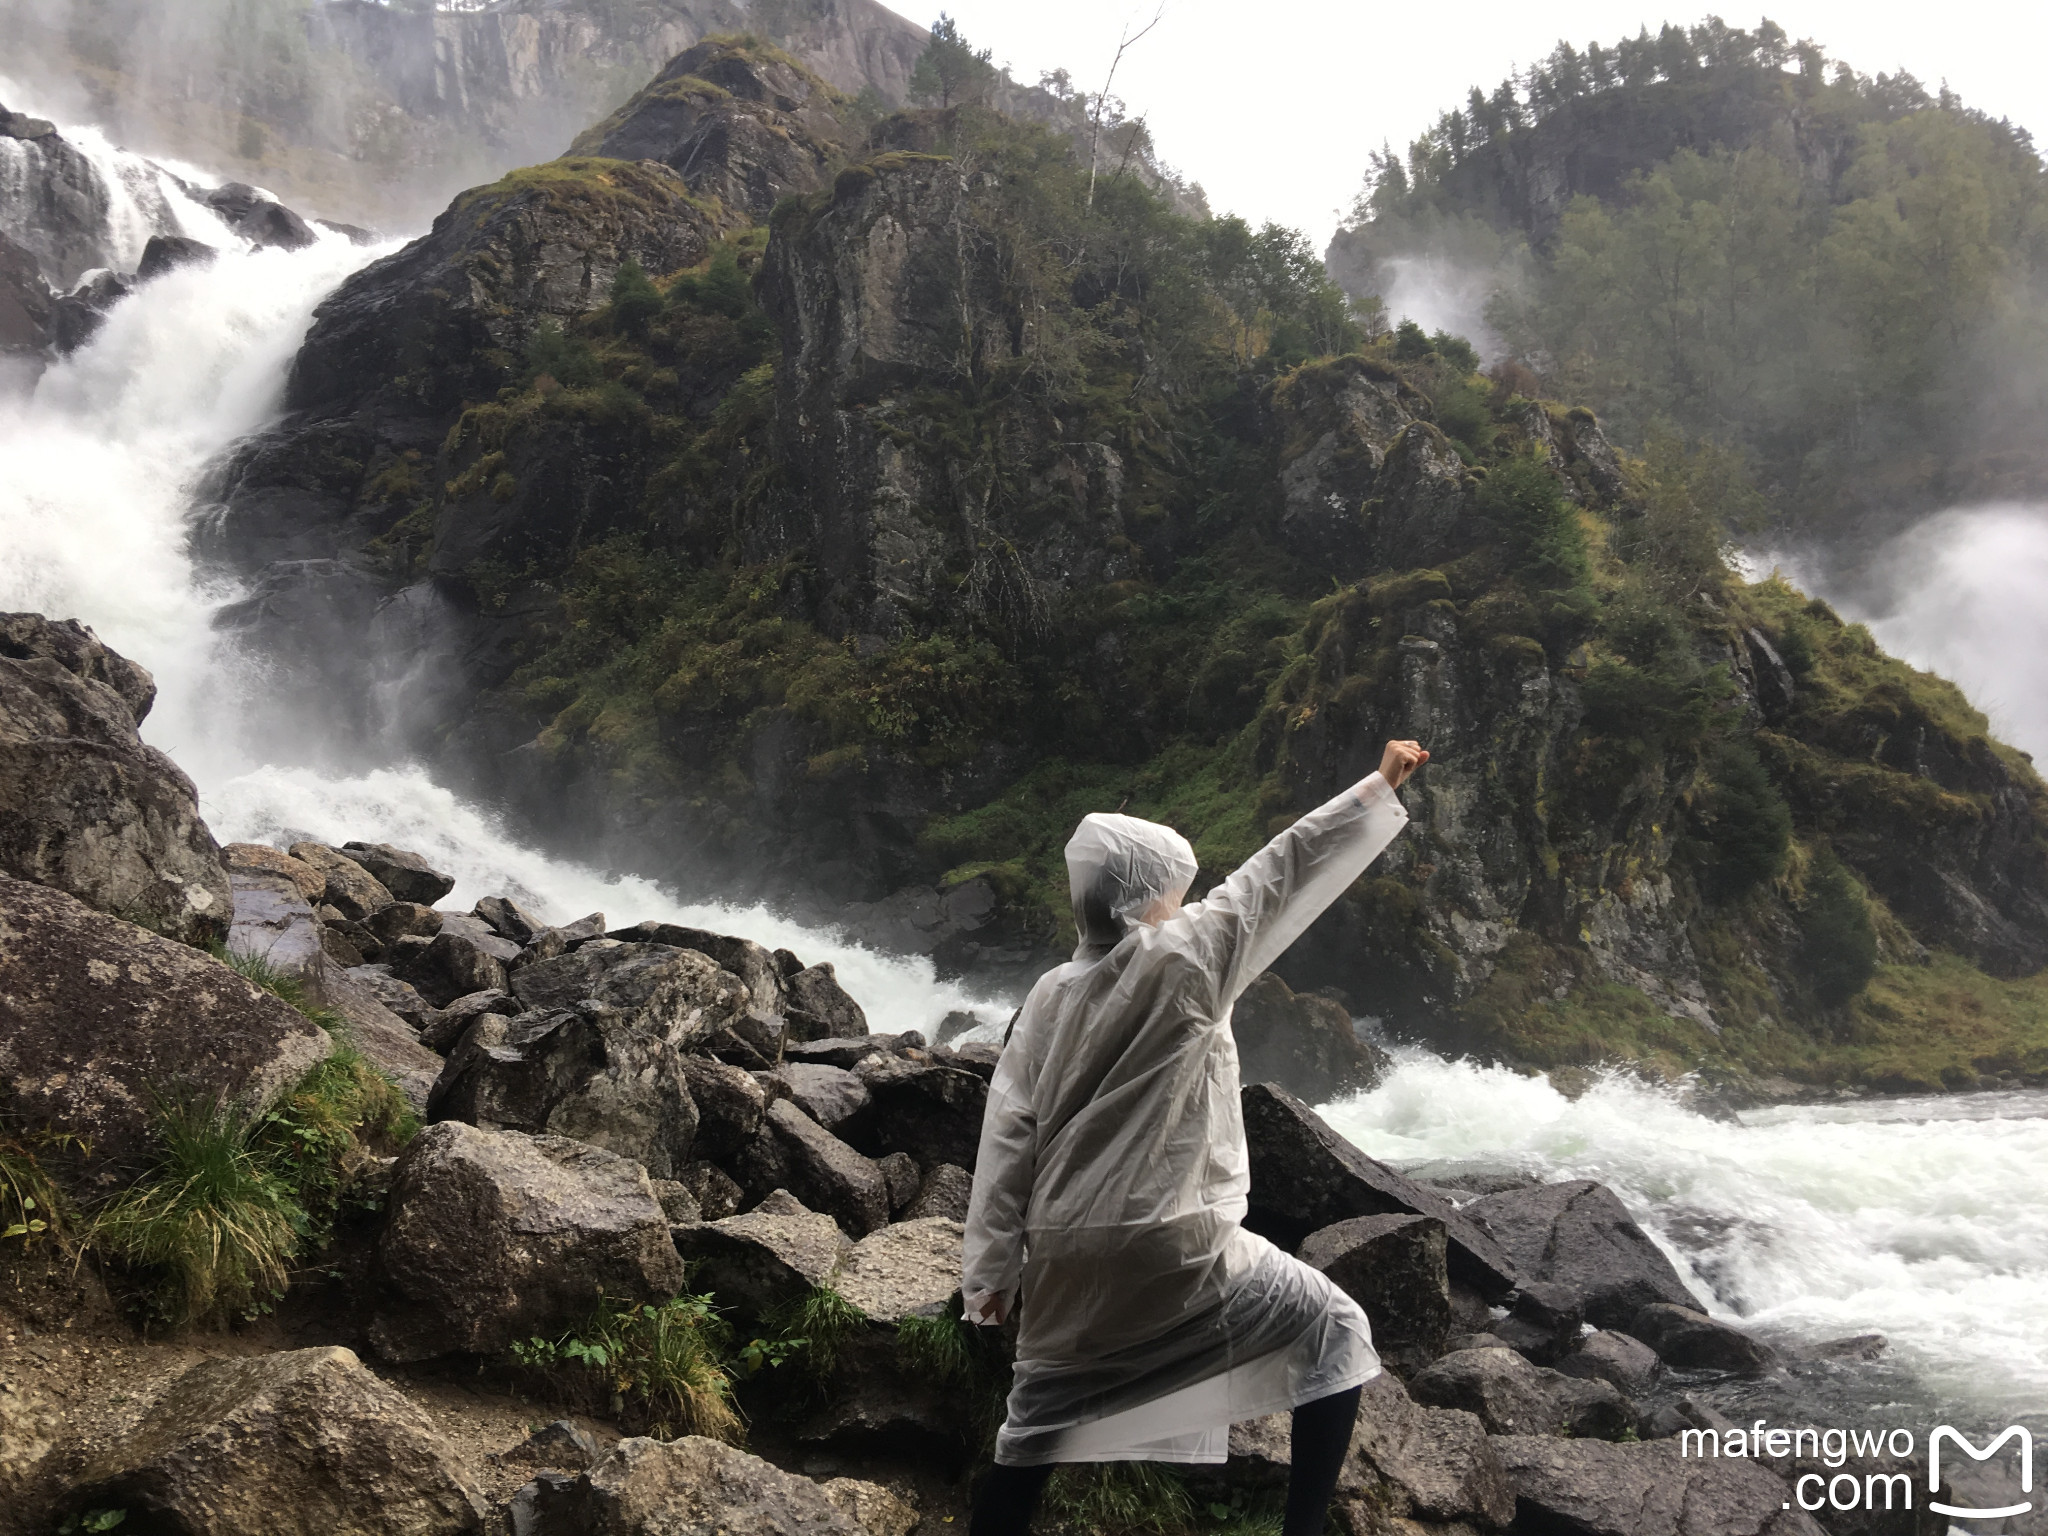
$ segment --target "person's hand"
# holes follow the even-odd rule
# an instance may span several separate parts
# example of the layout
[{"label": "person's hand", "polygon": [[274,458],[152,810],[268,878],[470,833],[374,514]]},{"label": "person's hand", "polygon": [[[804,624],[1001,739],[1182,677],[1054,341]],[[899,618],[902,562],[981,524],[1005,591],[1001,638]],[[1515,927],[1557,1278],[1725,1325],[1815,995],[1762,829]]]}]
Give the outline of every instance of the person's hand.
[{"label": "person's hand", "polygon": [[1396,740],[1387,742],[1379,771],[1391,789],[1399,789],[1414,772],[1429,760],[1430,754],[1414,740]]},{"label": "person's hand", "polygon": [[1006,1321],[1010,1311],[1011,1299],[1007,1293],[980,1292],[964,1301],[964,1320],[983,1326],[999,1327]]}]

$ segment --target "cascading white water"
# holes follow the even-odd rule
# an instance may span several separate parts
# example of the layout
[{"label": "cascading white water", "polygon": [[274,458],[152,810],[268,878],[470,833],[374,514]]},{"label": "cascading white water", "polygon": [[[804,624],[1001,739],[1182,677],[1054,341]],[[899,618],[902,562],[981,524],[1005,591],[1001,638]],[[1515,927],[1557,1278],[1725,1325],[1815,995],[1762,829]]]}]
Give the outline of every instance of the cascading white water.
[{"label": "cascading white water", "polygon": [[[600,908],[617,921],[657,916],[746,934],[834,962],[879,1029],[928,1027],[947,1011],[977,1002],[964,988],[937,983],[928,963],[874,954],[760,911],[679,904],[648,881],[614,878],[534,853],[413,767],[344,778],[238,758],[244,697],[214,647],[209,617],[233,593],[202,586],[185,547],[190,484],[205,462],[277,410],[285,368],[321,295],[374,254],[330,237],[299,253],[245,251],[225,248],[215,265],[172,272],[116,308],[94,342],[44,376],[32,399],[0,401],[0,606],[79,618],[157,673],[163,697],[145,732],[194,774],[208,818],[222,838],[358,837],[415,847],[461,878],[454,901],[511,891],[557,920]],[[2048,1185],[2048,1122],[2039,1099],[1978,1098],[1769,1112],[1734,1126],[1703,1120],[1656,1091],[1615,1079],[1570,1102],[1539,1081],[1406,1052],[1386,1086],[1330,1110],[1332,1122],[1372,1153],[1391,1159],[1506,1157],[1547,1176],[1590,1175],[1610,1181],[1656,1232],[1719,1230],[1712,1243],[1674,1243],[1721,1300],[1764,1324],[1811,1336],[1880,1329],[1943,1387],[1994,1412],[2048,1401]],[[1896,629],[1907,650],[1957,628]],[[1995,579],[1962,566],[1948,580]],[[2007,1118],[1965,1118],[2001,1107]]]},{"label": "cascading white water", "polygon": [[1544,1080],[1405,1050],[1381,1088],[1324,1109],[1330,1123],[1371,1155],[1396,1163],[1441,1159],[1506,1164],[1547,1179],[1595,1178],[1613,1187],[1716,1309],[1759,1329],[1811,1340],[1879,1330],[1941,1400],[1967,1406],[1990,1420],[2042,1414],[2048,1400],[2048,1094],[2014,1092],[1751,1111],[1734,1124],[1693,1114],[1671,1093],[1622,1075],[1607,1076],[1574,1101]]}]

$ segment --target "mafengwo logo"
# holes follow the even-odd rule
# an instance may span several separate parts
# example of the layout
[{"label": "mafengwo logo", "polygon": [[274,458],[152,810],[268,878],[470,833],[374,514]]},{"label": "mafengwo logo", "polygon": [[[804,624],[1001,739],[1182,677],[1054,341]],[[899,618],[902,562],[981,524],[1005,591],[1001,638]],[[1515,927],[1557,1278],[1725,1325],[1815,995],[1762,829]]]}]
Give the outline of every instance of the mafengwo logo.
[{"label": "mafengwo logo", "polygon": [[[2019,1492],[2032,1493],[2032,1441],[2030,1432],[2023,1426],[2010,1426],[1982,1449],[1952,1427],[1943,1425],[1935,1428],[1930,1437],[1928,1470],[1930,1495],[1941,1492],[1943,1444],[1948,1441],[1974,1461],[1986,1461],[2011,1440],[2019,1441]],[[1952,1518],[1977,1519],[1998,1519],[2031,1513],[2033,1502],[2029,1500],[1991,1508],[1965,1508],[1930,1500],[1929,1509]]]}]

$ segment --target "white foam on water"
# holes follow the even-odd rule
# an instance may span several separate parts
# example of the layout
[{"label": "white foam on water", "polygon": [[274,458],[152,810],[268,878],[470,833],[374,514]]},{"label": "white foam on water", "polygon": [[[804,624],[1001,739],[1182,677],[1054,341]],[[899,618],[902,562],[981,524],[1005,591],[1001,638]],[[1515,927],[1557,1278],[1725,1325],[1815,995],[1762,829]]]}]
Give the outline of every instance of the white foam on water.
[{"label": "white foam on water", "polygon": [[1323,1109],[1331,1124],[1373,1157],[1396,1163],[1439,1159],[1496,1161],[1550,1180],[1592,1177],[1612,1187],[1718,1313],[1810,1341],[1876,1330],[1938,1392],[1997,1414],[2039,1413],[2048,1396],[2048,1094],[2015,1092],[1788,1107],[1744,1114],[1738,1123],[1709,1119],[1686,1109],[1675,1093],[1612,1073],[1574,1101],[1543,1079],[1404,1049],[1382,1087]]}]

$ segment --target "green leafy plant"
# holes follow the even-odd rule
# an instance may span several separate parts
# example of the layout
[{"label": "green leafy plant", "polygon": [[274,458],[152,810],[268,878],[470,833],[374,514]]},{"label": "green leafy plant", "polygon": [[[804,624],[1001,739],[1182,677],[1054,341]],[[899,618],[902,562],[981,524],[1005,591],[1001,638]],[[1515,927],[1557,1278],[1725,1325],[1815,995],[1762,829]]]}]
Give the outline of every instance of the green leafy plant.
[{"label": "green leafy plant", "polygon": [[42,1165],[42,1154],[61,1148],[88,1150],[79,1138],[66,1134],[12,1129],[0,1123],[0,1242],[19,1240],[25,1248],[47,1238],[65,1244],[72,1221],[70,1202]]},{"label": "green leafy plant", "polygon": [[73,1536],[77,1533],[93,1533],[114,1530],[125,1523],[127,1516],[126,1508],[93,1508],[69,1516],[57,1528],[58,1536]]},{"label": "green leafy plant", "polygon": [[738,1444],[744,1437],[744,1423],[732,1399],[732,1374],[725,1361],[731,1334],[709,1295],[682,1295],[660,1304],[621,1304],[604,1301],[581,1326],[555,1339],[535,1336],[512,1346],[513,1361],[522,1367],[545,1371],[570,1370],[597,1379],[611,1395],[614,1407],[658,1440],[693,1434]]},{"label": "green leafy plant", "polygon": [[164,1322],[179,1326],[222,1313],[242,1314],[271,1303],[286,1289],[289,1262],[297,1253],[309,1219],[287,1179],[273,1167],[257,1140],[263,1122],[234,1105],[186,1095],[165,1095],[154,1100],[151,1120],[160,1155],[145,1176],[102,1209],[92,1222],[91,1241],[110,1256],[156,1275],[152,1308]]},{"label": "green leafy plant", "polygon": [[763,1318],[768,1333],[748,1346],[760,1346],[770,1364],[793,1363],[813,1384],[821,1386],[831,1381],[841,1367],[849,1344],[868,1323],[864,1314],[832,1287],[821,1286]]}]

